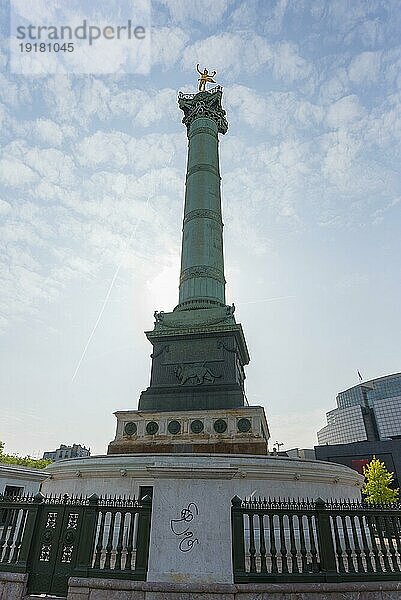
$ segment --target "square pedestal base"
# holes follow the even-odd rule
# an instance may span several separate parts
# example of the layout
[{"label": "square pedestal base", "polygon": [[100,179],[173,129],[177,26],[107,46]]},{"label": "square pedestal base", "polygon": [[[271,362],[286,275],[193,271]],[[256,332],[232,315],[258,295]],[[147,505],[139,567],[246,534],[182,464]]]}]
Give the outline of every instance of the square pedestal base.
[{"label": "square pedestal base", "polygon": [[115,413],[117,420],[116,438],[109,445],[107,454],[156,453],[208,453],[231,454],[259,454],[264,455],[268,453],[269,430],[263,407],[242,407],[237,409],[214,410],[204,411],[153,412],[149,411],[119,411]]}]

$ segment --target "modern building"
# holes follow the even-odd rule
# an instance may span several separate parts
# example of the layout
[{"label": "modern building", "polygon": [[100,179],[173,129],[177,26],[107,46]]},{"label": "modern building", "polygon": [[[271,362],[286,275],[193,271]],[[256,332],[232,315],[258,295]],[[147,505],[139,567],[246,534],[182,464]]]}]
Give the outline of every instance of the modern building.
[{"label": "modern building", "polygon": [[363,382],[338,394],[336,399],[338,407],[326,413],[327,425],[317,432],[318,445],[349,444],[362,441],[375,441],[401,438],[401,373],[397,373]]},{"label": "modern building", "polygon": [[397,439],[393,440],[362,441],[347,444],[325,445],[315,446],[316,459],[345,465],[352,468],[363,475],[363,468],[375,457],[383,461],[386,467],[389,471],[394,473],[394,478],[393,487],[398,488],[401,482],[401,440]]},{"label": "modern building", "polygon": [[61,444],[59,448],[53,451],[44,452],[43,459],[55,461],[65,459],[90,456],[90,449],[86,448],[86,447],[79,444],[74,444],[70,446],[65,445]]}]

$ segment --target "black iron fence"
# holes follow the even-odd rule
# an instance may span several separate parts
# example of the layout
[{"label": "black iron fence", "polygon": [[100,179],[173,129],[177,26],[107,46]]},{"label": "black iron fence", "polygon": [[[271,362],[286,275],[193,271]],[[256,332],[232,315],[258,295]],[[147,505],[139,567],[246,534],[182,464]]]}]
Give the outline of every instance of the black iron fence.
[{"label": "black iron fence", "polygon": [[6,498],[0,496],[0,571],[29,572],[28,592],[66,595],[69,576],[74,575],[84,577],[128,578],[134,580],[146,580],[148,562],[151,514],[151,499],[147,495],[140,501],[134,498],[99,497],[95,494],[89,497],[45,497],[39,493],[35,496]]},{"label": "black iron fence", "polygon": [[[260,499],[241,500],[237,495],[232,501],[232,546],[234,581],[238,583],[253,582],[319,582],[386,579],[401,580],[401,505],[374,506],[344,501],[307,501]],[[147,495],[142,499],[114,497],[46,497],[39,495],[27,497],[0,498],[0,571],[23,572],[28,573],[28,592],[32,594],[45,594],[66,595],[69,576],[147,580],[151,516],[151,499]]]},{"label": "black iron fence", "polygon": [[374,506],[348,501],[333,501],[325,502],[321,499],[314,501],[260,499],[242,500],[237,496],[232,499],[232,545],[234,576],[234,582],[274,582],[309,581],[314,582],[335,581],[401,579],[401,506],[388,505]]}]

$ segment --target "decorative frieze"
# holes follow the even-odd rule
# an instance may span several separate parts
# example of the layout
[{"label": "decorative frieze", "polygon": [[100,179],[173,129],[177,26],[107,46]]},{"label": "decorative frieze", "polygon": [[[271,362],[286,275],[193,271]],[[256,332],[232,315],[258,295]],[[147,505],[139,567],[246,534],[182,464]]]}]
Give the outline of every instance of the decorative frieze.
[{"label": "decorative frieze", "polygon": [[221,283],[225,284],[226,282],[223,271],[217,268],[207,265],[196,265],[198,266],[189,267],[183,270],[182,271],[180,277],[180,284],[181,284],[188,279],[193,278],[205,277],[209,277],[215,279]]},{"label": "decorative frieze", "polygon": [[230,452],[230,447],[235,448],[237,452],[241,453],[240,449],[245,447],[244,454],[251,448],[255,454],[266,454],[269,431],[263,409],[259,407],[244,407],[235,409],[225,410],[149,412],[145,411],[124,411],[116,413],[118,423],[116,437],[109,447],[109,453],[142,452],[145,448],[149,451],[163,452],[163,447],[173,452],[175,447],[180,451],[192,451],[194,445],[202,452],[206,452],[216,444],[220,445],[225,453]]},{"label": "decorative frieze", "polygon": [[208,209],[194,209],[187,213],[184,218],[184,225],[188,222],[193,219],[206,218],[214,221],[218,223],[222,228],[223,224],[220,214],[212,210]]}]

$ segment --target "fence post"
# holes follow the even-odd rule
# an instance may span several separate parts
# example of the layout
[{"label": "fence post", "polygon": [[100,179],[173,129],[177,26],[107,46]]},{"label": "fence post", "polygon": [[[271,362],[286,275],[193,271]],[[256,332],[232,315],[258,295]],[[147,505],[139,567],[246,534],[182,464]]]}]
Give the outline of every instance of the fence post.
[{"label": "fence post", "polygon": [[320,560],[320,571],[327,574],[326,580],[330,581],[333,577],[337,575],[337,566],[330,521],[330,517],[326,510],[326,502],[320,497],[315,500],[317,534]]},{"label": "fence post", "polygon": [[245,557],[244,534],[244,530],[243,513],[241,508],[242,500],[238,496],[234,496],[231,501],[232,506],[231,511],[232,545],[232,552],[234,583],[236,580],[236,574],[241,575],[245,573]]},{"label": "fence post", "polygon": [[43,504],[45,496],[39,492],[33,497],[33,504],[27,508],[27,514],[25,527],[18,560],[18,564],[26,571],[29,566],[28,563],[32,543],[37,524],[39,512]]},{"label": "fence post", "polygon": [[74,576],[79,577],[88,577],[88,570],[91,566],[91,562],[96,530],[98,514],[98,509],[99,497],[94,492],[88,499],[89,505],[82,507],[82,520],[78,542],[76,565],[74,571]]},{"label": "fence post", "polygon": [[138,526],[137,533],[137,547],[135,565],[135,572],[144,576],[145,581],[148,568],[150,533],[152,500],[150,496],[146,495],[141,500],[142,506],[139,510]]}]

